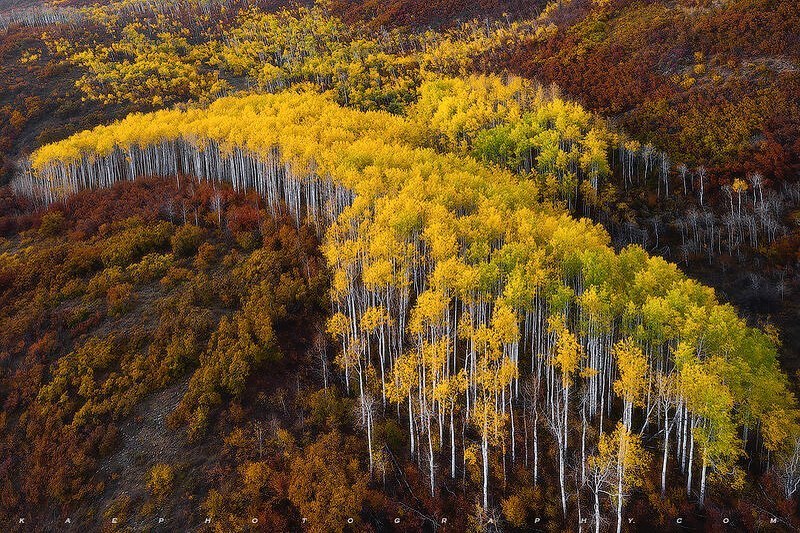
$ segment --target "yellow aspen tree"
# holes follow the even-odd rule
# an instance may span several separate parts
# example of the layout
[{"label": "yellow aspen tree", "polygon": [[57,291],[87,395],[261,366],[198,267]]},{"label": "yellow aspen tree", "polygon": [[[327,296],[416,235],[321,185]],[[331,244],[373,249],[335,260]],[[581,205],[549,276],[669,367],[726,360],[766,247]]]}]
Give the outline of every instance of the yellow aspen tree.
[{"label": "yellow aspen tree", "polygon": [[642,484],[642,477],[645,473],[649,459],[647,452],[642,447],[640,437],[632,433],[619,422],[614,432],[601,435],[598,444],[597,453],[589,457],[590,484],[592,488],[594,498],[595,532],[599,533],[602,521],[600,499],[601,493],[609,496],[616,508],[616,532],[621,533],[622,527],[624,500],[628,491]]},{"label": "yellow aspen tree", "polygon": [[579,369],[583,355],[583,347],[579,344],[575,335],[566,328],[563,317],[557,316],[550,319],[550,329],[555,333],[557,338],[550,364],[558,370],[560,377],[560,394],[553,395],[550,406],[548,419],[551,431],[555,438],[558,446],[559,476],[562,510],[564,517],[567,512],[566,481],[566,458],[568,450],[569,414],[569,397],[574,378]]},{"label": "yellow aspen tree", "polygon": [[619,371],[619,379],[615,381],[613,385],[615,393],[623,399],[624,406],[622,423],[628,431],[632,431],[632,413],[634,405],[641,405],[647,385],[648,362],[646,357],[640,348],[632,339],[628,338],[620,341],[614,345],[613,351]]}]

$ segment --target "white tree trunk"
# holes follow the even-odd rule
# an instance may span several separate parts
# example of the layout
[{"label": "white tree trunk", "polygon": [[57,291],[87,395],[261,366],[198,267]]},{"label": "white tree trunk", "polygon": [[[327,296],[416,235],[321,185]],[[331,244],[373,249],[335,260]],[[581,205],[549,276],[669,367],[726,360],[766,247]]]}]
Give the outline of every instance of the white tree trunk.
[{"label": "white tree trunk", "polygon": [[667,462],[668,460],[669,442],[669,424],[667,419],[666,423],[664,443],[664,447],[662,463],[661,482],[661,494],[662,498],[665,496],[666,484]]},{"label": "white tree trunk", "polygon": [[485,429],[482,444],[483,473],[483,508],[488,510],[488,478],[489,474],[488,455],[488,436]]},{"label": "white tree trunk", "polygon": [[700,500],[700,506],[703,507],[704,505],[704,501],[706,486],[706,481],[707,461],[705,457],[705,453],[704,453],[701,476]]},{"label": "white tree trunk", "polygon": [[600,514],[599,488],[597,486],[594,491],[594,503],[595,525],[595,533],[600,533],[600,523],[601,519]]},{"label": "white tree trunk", "polygon": [[456,459],[455,448],[454,417],[453,410],[451,410],[450,415],[450,425],[451,447],[451,476],[454,480],[456,476]]}]

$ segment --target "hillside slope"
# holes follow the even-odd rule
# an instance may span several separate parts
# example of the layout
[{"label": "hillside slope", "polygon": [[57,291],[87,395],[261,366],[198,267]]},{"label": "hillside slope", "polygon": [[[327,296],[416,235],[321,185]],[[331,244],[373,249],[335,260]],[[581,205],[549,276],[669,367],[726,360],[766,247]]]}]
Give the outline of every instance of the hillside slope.
[{"label": "hillside slope", "polygon": [[[703,1],[570,0],[551,5],[541,23],[553,23],[559,30],[543,42],[531,41],[502,51],[503,59],[493,66],[556,85],[591,109],[617,119],[628,131],[669,151],[675,161],[711,167],[722,184],[736,174],[756,170],[776,179],[796,179],[800,157],[800,13],[794,0],[735,0],[723,2]],[[547,4],[508,2],[461,3],[446,1],[332,1],[329,8],[347,21],[400,26],[451,26],[464,16],[526,18],[538,16]]]},{"label": "hillside slope", "polygon": [[[334,362],[366,435],[367,472],[373,476],[387,461],[382,424],[407,421],[408,457],[419,460],[419,479],[433,506],[457,479],[459,468],[472,472],[459,493],[481,495],[474,519],[480,523],[499,504],[508,520],[520,528],[535,508],[519,501],[518,491],[532,489],[522,469],[515,493],[499,482],[500,464],[523,465],[515,450],[527,440],[516,428],[542,425],[554,438],[541,440],[545,456],[557,452],[557,458],[542,463],[541,476],[559,489],[563,523],[569,523],[591,492],[566,477],[568,444],[580,430],[582,447],[572,451],[581,470],[607,480],[603,464],[619,464],[630,472],[617,483],[648,496],[649,507],[634,512],[644,520],[663,520],[669,460],[679,463],[691,501],[695,469],[701,474],[697,505],[750,504],[738,494],[745,484],[784,475],[765,461],[771,453],[785,454],[795,441],[797,410],[787,379],[778,368],[775,330],[747,327],[731,306],[719,304],[713,291],[685,277],[676,267],[634,245],[615,253],[603,228],[585,219],[572,219],[566,210],[577,188],[589,199],[611,171],[602,146],[615,136],[579,107],[520,80],[476,77],[465,79],[428,79],[420,88],[420,100],[403,116],[352,110],[312,91],[220,98],[207,107],[139,114],[44,147],[31,156],[32,171],[16,185],[35,198],[51,201],[85,187],[105,187],[142,176],[188,174],[211,183],[261,191],[267,210],[284,210],[299,224],[306,220],[323,232],[322,250],[332,278],[329,295],[333,311],[325,329],[337,346]],[[189,436],[205,425],[207,394],[187,393]],[[207,362],[225,368],[231,341],[213,336]],[[237,352],[257,349],[263,326],[254,326],[254,347],[238,324]],[[497,166],[515,156],[534,173],[524,178]],[[648,486],[660,463],[661,501]],[[456,432],[463,448],[483,457],[457,459]],[[207,372],[200,383],[212,388],[225,374]],[[670,418],[683,420],[672,452]],[[537,486],[539,452],[534,452],[533,486]],[[596,481],[591,490],[599,502],[604,481]],[[746,466],[740,459],[747,453],[759,458]],[[580,415],[569,403],[581,397]],[[594,521],[601,521],[600,505],[595,506]],[[230,368],[240,384],[238,363]],[[695,465],[694,447],[704,460]],[[257,308],[243,304],[245,316]]]},{"label": "hillside slope", "polygon": [[[202,522],[200,504],[218,493],[230,497],[219,472],[235,474],[245,459],[262,460],[275,432],[254,442],[254,427],[265,433],[271,423],[302,434],[302,415],[290,416],[288,409],[304,409],[291,399],[301,385],[313,392],[324,383],[312,354],[327,310],[325,296],[328,280],[314,233],[259,210],[259,198],[187,183],[177,188],[174,180],[144,179],[102,191],[82,193],[41,215],[17,218],[8,239],[0,239],[0,344],[1,456],[0,516],[6,529],[11,516],[24,517],[35,531],[53,530],[67,518],[93,531],[109,527],[110,516],[146,529]],[[157,516],[170,516],[169,524],[157,527]]]},{"label": "hillside slope", "polygon": [[445,517],[453,530],[571,529],[582,519],[601,528],[633,520],[639,528],[666,529],[680,516],[688,528],[738,528],[798,527],[800,436],[796,367],[800,357],[800,185],[797,181],[797,8],[784,0],[700,2],[560,1],[545,5],[517,2],[329,1],[285,9],[281,0],[123,0],[92,4],[80,0],[29,13],[0,32],[0,164],[11,185],[0,190],[0,529],[24,516],[34,530],[53,530],[68,516],[87,530],[111,529],[112,517],[134,530],[212,529],[225,533],[259,525],[268,530],[435,530]]}]

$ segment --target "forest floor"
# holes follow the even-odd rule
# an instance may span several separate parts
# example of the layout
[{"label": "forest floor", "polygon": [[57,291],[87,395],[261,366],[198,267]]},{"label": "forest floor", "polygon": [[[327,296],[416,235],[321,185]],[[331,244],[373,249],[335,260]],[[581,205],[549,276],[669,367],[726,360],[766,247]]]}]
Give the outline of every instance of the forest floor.
[{"label": "forest floor", "polygon": [[[116,451],[103,461],[97,472],[98,476],[113,480],[105,486],[104,501],[99,507],[111,512],[115,503],[113,498],[126,497],[134,504],[146,502],[148,497],[145,488],[149,471],[155,464],[183,464],[197,453],[182,436],[178,436],[168,425],[168,417],[176,408],[188,387],[188,376],[168,387],[152,394],[138,405],[134,411],[120,427],[120,442]],[[136,528],[145,528],[153,524],[137,523]]]}]

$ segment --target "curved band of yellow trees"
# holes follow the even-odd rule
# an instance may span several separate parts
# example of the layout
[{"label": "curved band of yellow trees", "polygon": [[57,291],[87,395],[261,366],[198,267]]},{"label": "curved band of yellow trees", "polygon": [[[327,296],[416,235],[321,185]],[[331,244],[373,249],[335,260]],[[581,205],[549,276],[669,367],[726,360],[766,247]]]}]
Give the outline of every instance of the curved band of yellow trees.
[{"label": "curved band of yellow trees", "polygon": [[[342,344],[338,360],[351,390],[358,393],[373,463],[373,422],[380,405],[399,403],[409,432],[410,451],[429,472],[431,492],[437,489],[437,476],[457,474],[457,449],[480,450],[484,506],[488,506],[491,457],[500,452],[520,461],[522,439],[532,444],[534,479],[539,479],[541,440],[548,433],[557,449],[562,508],[567,514],[567,457],[580,453],[580,474],[598,494],[613,494],[621,517],[621,500],[644,460],[661,470],[663,491],[668,467],[685,473],[687,490],[704,498],[707,480],[743,481],[737,466],[748,440],[761,439],[760,449],[777,450],[798,431],[795,403],[777,363],[774,336],[747,326],[731,306],[718,303],[712,290],[686,278],[677,267],[633,245],[615,254],[605,230],[585,219],[577,220],[545,199],[543,188],[553,158],[574,157],[587,176],[609,165],[590,149],[601,133],[565,127],[562,113],[547,117],[546,108],[561,105],[544,96],[530,105],[500,109],[500,102],[514,102],[516,97],[495,99],[482,116],[457,104],[478,90],[502,91],[509,86],[496,79],[431,81],[407,117],[342,108],[323,95],[302,92],[222,98],[205,109],[172,110],[133,116],[39,149],[32,157],[32,171],[16,185],[32,194],[52,199],[84,187],[106,185],[145,174],[192,175],[260,190],[273,210],[285,206],[299,221],[306,216],[325,230],[324,251],[333,274],[331,294],[334,312],[327,329]],[[521,136],[504,157],[524,157],[540,178],[525,179],[464,154],[462,142],[472,151],[485,149],[498,128],[507,128],[507,137]],[[468,424],[477,447],[460,442],[460,424]],[[651,451],[658,442],[658,453],[646,453],[641,437],[647,436]]]}]

